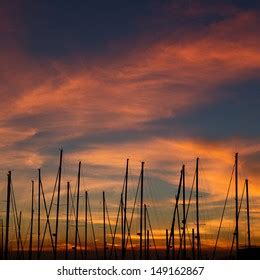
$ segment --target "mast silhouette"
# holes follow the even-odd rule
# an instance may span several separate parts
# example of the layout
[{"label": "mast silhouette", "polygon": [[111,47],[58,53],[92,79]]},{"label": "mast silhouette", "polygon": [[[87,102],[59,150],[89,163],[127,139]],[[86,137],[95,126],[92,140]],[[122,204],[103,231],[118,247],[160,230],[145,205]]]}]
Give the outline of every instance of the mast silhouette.
[{"label": "mast silhouette", "polygon": [[[50,209],[47,209],[47,205],[45,197],[45,195],[41,179],[40,180],[40,187],[43,200],[44,209],[46,214],[46,222],[45,227],[43,232],[43,236],[41,242],[41,246],[38,259],[40,257],[43,249],[45,237],[47,229],[48,227],[49,231],[51,242],[53,252],[54,254],[54,244],[53,237],[55,236],[55,232],[53,235],[52,233],[50,221],[51,208],[52,208],[55,191],[56,187],[56,182],[55,185],[54,190],[52,195],[51,202],[49,208]],[[57,177],[58,179],[58,175],[57,173]]]},{"label": "mast silhouette", "polygon": [[184,164],[182,168],[183,170],[183,177],[182,175],[183,183],[182,181],[183,185],[183,222],[182,220],[183,224],[183,258],[186,259],[186,214],[185,197],[185,166]]},{"label": "mast silhouette", "polygon": [[248,179],[245,180],[246,188],[246,194],[247,210],[247,225],[248,241],[248,247],[250,250],[251,246],[251,241],[250,226],[250,213],[249,198],[248,180]]},{"label": "mast silhouette", "polygon": [[126,168],[125,181],[124,198],[124,210],[123,227],[123,238],[122,257],[124,260],[126,253],[126,240],[127,222],[127,204],[128,186],[128,181],[129,159],[127,159]]},{"label": "mast silhouette", "polygon": [[[200,228],[199,219],[199,158],[197,158],[196,163],[196,228],[197,248],[197,259],[199,259],[201,258],[200,254],[201,252],[200,239],[200,235],[199,226]],[[195,246],[194,249],[195,251]]]},{"label": "mast silhouette", "polygon": [[147,206],[148,205],[144,204],[144,250],[145,248],[144,253],[144,258],[147,259],[147,223],[146,219],[147,215]]},{"label": "mast silhouette", "polygon": [[9,254],[8,250],[9,240],[9,232],[10,214],[10,208],[11,190],[11,171],[9,171],[7,177],[8,177],[7,188],[7,201],[6,218],[6,227],[5,240],[5,244],[4,259],[8,260],[8,254]]},{"label": "mast silhouette", "polygon": [[169,259],[169,247],[170,247],[168,242],[169,240],[169,232],[167,228],[166,231],[166,259]]},{"label": "mast silhouette", "polygon": [[143,195],[144,179],[144,162],[142,162],[141,165],[141,182],[140,199],[140,240],[139,257],[140,261],[142,258],[142,253],[143,253],[142,249],[143,233]]},{"label": "mast silhouette", "polygon": [[173,217],[172,222],[170,234],[168,245],[168,250],[170,250],[170,247],[172,243],[172,254],[173,260],[175,257],[175,250],[174,231],[175,225],[176,215],[178,211],[178,206],[180,195],[182,183],[183,171],[183,169],[181,169],[181,173],[180,178],[178,189],[176,197],[176,201],[174,209]]},{"label": "mast silhouette", "polygon": [[3,259],[3,237],[4,239],[3,232],[3,219],[0,219],[1,225],[1,239],[0,254],[0,259]]},{"label": "mast silhouette", "polygon": [[[121,241],[122,245],[121,243],[122,255],[122,260],[123,258],[124,252],[123,254],[124,248],[124,206],[123,197],[123,193],[122,191],[120,198],[120,206],[119,208],[121,216]],[[113,247],[114,249],[114,246]]]},{"label": "mast silhouette", "polygon": [[238,153],[236,153],[235,156],[235,208],[236,214],[235,212],[236,226],[235,234],[236,238],[236,257],[238,260],[239,250],[239,217],[238,200]]},{"label": "mast silhouette", "polygon": [[75,242],[74,255],[74,259],[78,258],[77,257],[77,251],[78,235],[78,224],[79,208],[79,198],[80,186],[81,170],[81,162],[80,160],[78,170],[77,187],[77,192],[76,209],[76,215],[75,219],[76,217],[75,234]]},{"label": "mast silhouette", "polygon": [[[18,236],[17,241],[17,259],[21,258],[20,257],[20,243],[22,246],[21,242],[22,244],[21,237],[21,225],[22,217],[22,213],[20,210],[19,215],[19,217],[17,223],[17,238]],[[23,253],[23,248],[22,251]]]},{"label": "mast silhouette", "polygon": [[87,245],[88,237],[88,193],[89,192],[85,191],[85,259],[87,259],[87,247],[88,243]]},{"label": "mast silhouette", "polygon": [[66,242],[65,255],[65,259],[68,259],[68,251],[69,235],[69,213],[70,209],[69,205],[70,201],[69,197],[70,193],[70,182],[67,182],[67,201],[66,218]]},{"label": "mast silhouette", "polygon": [[106,212],[105,214],[106,207],[105,209],[106,205],[105,197],[105,193],[103,190],[103,256],[105,261],[106,259]]},{"label": "mast silhouette", "polygon": [[195,231],[193,227],[192,229],[192,258],[194,261],[195,257]]},{"label": "mast silhouette", "polygon": [[41,258],[40,257],[40,245],[41,223],[40,217],[41,209],[41,169],[38,169],[38,227],[37,244],[37,259]]},{"label": "mast silhouette", "polygon": [[32,193],[31,210],[31,218],[30,229],[30,233],[29,250],[29,260],[33,259],[32,258],[32,250],[33,234],[33,224],[34,208],[34,181],[32,181]]},{"label": "mast silhouette", "polygon": [[59,218],[59,214],[60,200],[60,196],[61,180],[62,162],[63,153],[63,149],[61,149],[60,152],[60,159],[58,175],[58,187],[57,194],[56,217],[55,235],[54,252],[54,258],[56,261],[57,257],[57,252],[58,238],[58,234]]},{"label": "mast silhouette", "polygon": [[150,240],[149,235],[150,231],[148,229],[146,235],[147,235],[146,238],[147,242],[146,240],[146,259],[148,259],[149,261],[150,255]]}]

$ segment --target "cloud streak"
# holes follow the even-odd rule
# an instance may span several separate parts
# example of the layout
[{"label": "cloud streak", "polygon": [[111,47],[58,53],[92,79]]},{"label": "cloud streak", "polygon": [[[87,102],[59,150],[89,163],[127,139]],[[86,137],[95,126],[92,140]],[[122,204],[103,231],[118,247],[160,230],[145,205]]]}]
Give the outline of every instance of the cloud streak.
[{"label": "cloud streak", "polygon": [[[224,137],[224,132],[215,140],[196,135],[183,136],[182,129],[178,125],[179,117],[186,116],[193,125],[193,112],[199,112],[212,104],[225,103],[228,95],[233,102],[239,94],[233,91],[222,90],[224,85],[259,78],[260,60],[259,11],[242,11],[236,8],[229,7],[229,11],[221,18],[207,25],[194,28],[184,26],[167,37],[161,36],[159,40],[151,40],[151,31],[137,38],[134,47],[128,42],[113,42],[114,46],[126,50],[114,55],[101,54],[98,58],[89,59],[89,53],[76,53],[66,59],[49,57],[44,59],[31,54],[15,31],[12,40],[9,35],[16,27],[12,19],[2,18],[1,36],[7,39],[0,49],[0,88],[1,92],[0,115],[0,166],[2,171],[12,168],[29,176],[34,176],[35,169],[41,166],[46,167],[46,193],[50,195],[55,170],[54,151],[63,145],[66,153],[67,179],[75,180],[77,160],[82,160],[87,170],[87,187],[96,194],[104,189],[114,192],[113,199],[120,193],[124,169],[124,162],[128,156],[133,164],[133,179],[137,180],[140,166],[139,161],[145,160],[148,172],[157,184],[154,189],[164,186],[166,194],[161,196],[157,206],[165,202],[171,203],[178,183],[179,170],[182,164],[186,162],[188,172],[187,179],[191,186],[196,156],[200,157],[205,172],[203,189],[212,202],[220,201],[224,197],[233,163],[233,156],[236,151],[241,152],[241,181],[248,176],[252,181],[252,191],[255,196],[260,196],[257,186],[260,180],[257,169],[260,161],[259,157],[254,157],[260,152],[259,139],[254,138]],[[185,16],[190,17],[212,14],[212,10],[195,5]],[[20,175],[20,189],[26,188],[26,184]],[[206,119],[206,130],[212,129],[211,121]],[[173,120],[177,125],[165,124],[166,120]],[[175,11],[168,9],[167,14],[174,15]],[[170,208],[165,216],[170,219]],[[167,199],[167,195],[171,195],[171,199]]]}]

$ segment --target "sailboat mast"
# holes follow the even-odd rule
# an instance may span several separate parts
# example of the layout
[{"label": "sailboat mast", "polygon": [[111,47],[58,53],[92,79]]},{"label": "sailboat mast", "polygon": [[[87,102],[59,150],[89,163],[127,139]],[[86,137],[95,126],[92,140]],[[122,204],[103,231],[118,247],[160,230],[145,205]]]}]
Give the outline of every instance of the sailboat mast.
[{"label": "sailboat mast", "polygon": [[22,213],[20,210],[19,214],[19,218],[17,224],[17,257],[19,260],[20,256],[20,243],[22,242],[21,239],[21,225]]},{"label": "sailboat mast", "polygon": [[192,258],[194,261],[195,257],[195,231],[193,227],[192,229]]},{"label": "sailboat mast", "polygon": [[176,213],[178,213],[178,205],[180,196],[182,181],[183,173],[183,169],[181,169],[181,173],[179,183],[178,189],[176,197],[176,202],[175,204],[173,216],[171,228],[170,235],[168,243],[168,250],[170,250],[170,247],[172,243],[172,254],[173,260],[175,257],[175,239],[174,241],[175,236],[174,229],[175,227]]},{"label": "sailboat mast", "polygon": [[57,259],[57,254],[58,236],[58,232],[59,220],[59,216],[60,198],[60,193],[61,183],[61,179],[62,163],[63,149],[61,149],[60,154],[60,159],[58,175],[58,182],[57,199],[56,217],[55,235],[54,253],[54,259]]},{"label": "sailboat mast", "polygon": [[[199,219],[199,158],[197,158],[196,163],[196,226],[197,248],[197,259],[200,259],[200,235],[199,226],[200,228]],[[194,249],[195,251],[195,246]]]},{"label": "sailboat mast", "polygon": [[106,258],[106,215],[105,211],[106,207],[105,197],[105,193],[103,190],[103,251],[104,261]]},{"label": "sailboat mast", "polygon": [[69,205],[70,199],[69,201],[70,189],[70,182],[67,182],[67,201],[66,218],[66,244],[65,259],[68,259],[68,251],[69,235],[69,213],[70,209]]},{"label": "sailboat mast", "polygon": [[38,225],[37,223],[38,228],[37,243],[37,256],[38,260],[40,257],[40,237],[41,231],[40,233],[41,227],[41,221],[40,217],[41,209],[41,199],[40,201],[41,195],[41,169],[38,169]]},{"label": "sailboat mast", "polygon": [[140,239],[139,258],[141,261],[142,257],[142,250],[143,228],[143,194],[144,178],[144,162],[142,162],[141,169],[141,187],[140,204]]},{"label": "sailboat mast", "polygon": [[7,190],[7,202],[6,219],[6,229],[5,240],[5,244],[4,259],[8,259],[8,253],[9,235],[9,231],[10,213],[10,207],[11,189],[11,171],[9,171],[7,177],[8,175]]},{"label": "sailboat mast", "polygon": [[239,221],[238,223],[239,217],[238,200],[238,153],[236,153],[235,156],[235,206],[236,214],[235,212],[236,224],[236,256],[238,259],[239,249]]},{"label": "sailboat mast", "polygon": [[147,247],[146,248],[146,257],[149,261],[150,255],[150,236],[149,238],[150,234],[149,236],[150,231],[148,230],[147,229],[147,234],[146,241],[147,239],[146,243]]},{"label": "sailboat mast", "polygon": [[123,231],[123,252],[122,256],[124,260],[126,253],[126,247],[125,249],[126,241],[127,219],[127,204],[128,186],[128,181],[129,159],[127,159],[126,168],[125,181],[125,185],[124,206],[124,217],[123,222],[124,220]]},{"label": "sailboat mast", "polygon": [[167,228],[166,230],[166,259],[169,259],[169,242],[168,244],[169,236],[169,232]]},{"label": "sailboat mast", "polygon": [[78,170],[77,187],[77,193],[76,210],[76,217],[75,234],[75,241],[74,256],[75,260],[77,257],[77,250],[78,234],[78,224],[79,208],[79,199],[80,185],[81,169],[81,162],[80,160]]},{"label": "sailboat mast", "polygon": [[31,204],[31,218],[30,229],[30,233],[29,250],[29,260],[33,259],[32,258],[32,246],[33,236],[32,238],[33,234],[33,224],[34,208],[34,181],[32,181],[32,196],[31,201],[32,199]]},{"label": "sailboat mast", "polygon": [[248,241],[248,248],[251,248],[251,241],[250,226],[250,214],[249,199],[248,181],[248,179],[245,180],[246,188],[246,193],[247,209],[247,225]]},{"label": "sailboat mast", "polygon": [[123,196],[123,192],[121,193],[120,202],[120,206],[121,222],[121,245],[122,255],[122,259],[124,259],[124,207]]},{"label": "sailboat mast", "polygon": [[145,248],[144,254],[144,258],[147,259],[147,223],[146,219],[147,215],[147,206],[148,205],[144,204],[144,250]]},{"label": "sailboat mast", "polygon": [[87,247],[88,243],[87,245],[88,237],[88,193],[89,192],[85,191],[85,259],[87,259]]},{"label": "sailboat mast", "polygon": [[0,259],[3,259],[4,255],[3,257],[4,249],[4,239],[3,224],[3,219],[0,220],[1,222],[1,248],[0,255]]},{"label": "sailboat mast", "polygon": [[186,258],[186,213],[185,196],[185,165],[183,165],[183,177],[182,175],[183,181],[183,256],[185,260]]}]

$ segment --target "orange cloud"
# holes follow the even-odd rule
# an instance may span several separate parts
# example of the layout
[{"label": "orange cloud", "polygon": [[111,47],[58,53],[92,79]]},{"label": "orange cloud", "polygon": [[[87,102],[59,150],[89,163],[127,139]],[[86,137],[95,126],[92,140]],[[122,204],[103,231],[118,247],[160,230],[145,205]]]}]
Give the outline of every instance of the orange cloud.
[{"label": "orange cloud", "polygon": [[[211,25],[196,36],[184,36],[180,39],[166,39],[147,47],[141,44],[138,49],[122,57],[101,59],[94,65],[89,65],[83,60],[76,72],[69,66],[70,62],[37,61],[24,51],[16,47],[2,48],[0,56],[1,85],[0,86],[2,101],[0,105],[0,147],[1,157],[0,164],[2,169],[12,166],[18,168],[22,166],[28,171],[53,162],[53,157],[45,154],[44,147],[58,147],[65,141],[72,142],[78,138],[98,132],[106,132],[135,129],[141,131],[145,122],[187,113],[189,109],[203,105],[222,97],[222,93],[212,93],[214,88],[226,82],[242,79],[258,75],[256,71],[260,69],[259,32],[256,28],[259,24],[259,13],[248,12],[233,15],[230,19]],[[68,166],[76,165],[79,158],[88,165],[95,166],[99,172],[86,175],[87,187],[92,192],[104,189],[114,190],[118,194],[122,186],[125,158],[130,157],[134,178],[139,174],[141,160],[146,161],[146,170],[153,176],[173,185],[178,184],[179,171],[182,164],[187,163],[187,180],[190,187],[194,172],[195,158],[199,155],[204,172],[203,176],[202,189],[210,194],[211,203],[222,200],[225,195],[233,163],[234,152],[239,151],[243,155],[259,152],[260,147],[256,142],[244,141],[240,139],[212,142],[201,141],[192,139],[178,139],[166,138],[162,135],[153,139],[115,144],[98,144],[91,146],[83,145],[79,151],[67,153]],[[250,169],[247,175],[254,183],[252,190],[255,196],[260,196],[257,186],[260,178],[258,174],[250,174]],[[48,199],[53,185],[53,179],[44,179]],[[30,149],[24,149],[20,142],[28,142],[33,141]],[[50,133],[46,140],[37,139],[37,134]],[[23,180],[16,184],[18,190],[20,182],[25,189],[26,184]],[[174,191],[169,200],[173,204]],[[112,167],[106,171],[100,167]],[[242,166],[248,165],[242,160]]]},{"label": "orange cloud", "polygon": [[[55,62],[44,66],[40,72],[37,68],[37,64],[29,58],[29,67],[23,57],[21,67],[7,74],[7,78],[20,91],[11,102],[13,110],[9,114],[4,106],[0,118],[5,121],[16,116],[33,116],[42,112],[56,112],[57,118],[42,124],[42,129],[57,129],[66,135],[68,129],[72,136],[78,136],[80,129],[85,134],[96,130],[117,129],[138,127],[144,122],[160,118],[170,117],[180,112],[183,114],[187,109],[220,98],[221,94],[211,94],[210,89],[227,81],[244,78],[260,67],[259,41],[254,28],[258,20],[257,13],[241,13],[229,19],[210,26],[205,34],[192,39],[185,38],[181,40],[163,41],[151,46],[144,53],[141,46],[139,53],[136,51],[114,61],[101,61],[95,66],[83,66],[75,72]],[[39,82],[28,85],[27,81],[32,79]],[[0,60],[6,60],[3,56]]]}]

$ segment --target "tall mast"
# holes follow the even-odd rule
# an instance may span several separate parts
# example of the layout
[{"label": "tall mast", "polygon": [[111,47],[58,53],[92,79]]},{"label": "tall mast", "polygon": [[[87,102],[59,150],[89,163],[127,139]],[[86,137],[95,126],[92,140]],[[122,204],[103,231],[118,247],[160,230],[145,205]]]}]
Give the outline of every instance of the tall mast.
[{"label": "tall mast", "polygon": [[60,196],[61,180],[62,162],[63,149],[61,149],[60,152],[60,159],[58,175],[58,187],[57,200],[56,217],[55,235],[54,253],[54,259],[58,258],[57,257],[57,253],[58,235],[59,217],[59,212],[60,200]]},{"label": "tall mast", "polygon": [[185,260],[186,258],[186,216],[185,199],[185,165],[183,165],[183,177],[182,175],[183,181],[183,256]]},{"label": "tall mast", "polygon": [[79,199],[80,185],[81,169],[81,160],[79,163],[78,171],[77,188],[77,193],[76,210],[76,216],[75,239],[74,257],[76,260],[77,256],[77,250],[78,234],[78,224],[79,208]]},{"label": "tall mast", "polygon": [[67,201],[66,218],[66,244],[65,259],[68,259],[68,251],[69,235],[69,213],[70,209],[69,205],[70,199],[69,201],[70,189],[70,182],[67,182]]},{"label": "tall mast", "polygon": [[41,199],[40,201],[41,195],[41,169],[38,169],[38,227],[37,244],[37,257],[39,260],[40,256],[40,237],[41,231],[40,233],[41,227],[41,219],[40,215],[41,211]]},{"label": "tall mast", "polygon": [[123,259],[125,258],[126,252],[126,247],[125,249],[126,242],[126,238],[127,216],[127,202],[128,186],[128,177],[129,163],[129,159],[127,159],[126,169],[125,180],[125,185],[124,206],[124,217],[123,222],[124,220],[123,231]]},{"label": "tall mast", "polygon": [[147,206],[148,205],[144,204],[144,250],[145,248],[144,255],[145,259],[147,259],[147,223],[146,219],[147,215]]},{"label": "tall mast", "polygon": [[147,234],[146,239],[147,240],[146,243],[147,246],[146,251],[146,257],[149,261],[150,255],[150,241],[149,234],[149,230],[147,230]]},{"label": "tall mast", "polygon": [[34,207],[34,181],[32,181],[32,191],[31,212],[31,218],[30,233],[29,249],[29,260],[33,259],[32,258],[32,246],[33,236],[32,238],[33,234],[33,223]]},{"label": "tall mast", "polygon": [[192,229],[192,258],[194,261],[195,257],[195,231],[193,227]]},{"label": "tall mast", "polygon": [[9,171],[7,177],[8,175],[7,192],[7,202],[6,219],[6,227],[5,242],[5,246],[4,259],[8,259],[8,251],[9,235],[9,231],[10,213],[10,207],[11,189],[11,171]]},{"label": "tall mast", "polygon": [[1,248],[0,255],[0,259],[3,259],[4,255],[3,257],[4,249],[4,237],[3,226],[4,228],[3,223],[3,219],[0,220],[1,222]]},{"label": "tall mast", "polygon": [[142,162],[141,169],[141,189],[140,206],[140,246],[139,251],[140,249],[139,256],[140,261],[142,258],[142,250],[143,228],[143,194],[144,178],[144,162]]},{"label": "tall mast", "polygon": [[[199,221],[199,158],[197,158],[196,163],[196,227],[197,233],[196,231],[197,243],[197,259],[200,259],[200,242]],[[195,251],[195,246],[194,249]]]},{"label": "tall mast", "polygon": [[235,156],[235,206],[236,214],[235,212],[236,224],[236,232],[235,230],[236,236],[236,256],[238,259],[239,249],[239,225],[238,221],[239,217],[238,200],[238,153],[236,153]]},{"label": "tall mast", "polygon": [[166,230],[166,259],[169,259],[169,242],[168,244],[169,237],[169,233],[167,228]]},{"label": "tall mast", "polygon": [[105,210],[106,206],[105,197],[105,193],[103,190],[103,251],[104,261],[106,258],[106,217]]},{"label": "tall mast", "polygon": [[176,197],[176,201],[174,209],[173,217],[172,222],[170,234],[168,245],[168,249],[169,251],[170,247],[172,243],[172,250],[173,260],[175,257],[175,252],[174,235],[174,229],[175,225],[176,213],[178,213],[178,205],[180,196],[182,181],[183,173],[183,169],[181,169],[181,173],[179,183],[178,189]]},{"label": "tall mast", "polygon": [[85,191],[85,259],[87,259],[87,247],[88,243],[87,245],[88,237],[88,193],[89,192]]},{"label": "tall mast", "polygon": [[249,200],[249,196],[248,183],[248,179],[245,180],[246,186],[246,193],[247,209],[247,224],[248,240],[248,248],[251,248],[251,241],[250,226],[250,215]]},{"label": "tall mast", "polygon": [[124,207],[123,196],[123,192],[121,193],[120,202],[120,206],[121,222],[121,243],[122,255],[122,259],[124,259]]},{"label": "tall mast", "polygon": [[17,257],[19,260],[20,256],[20,250],[21,234],[21,225],[22,213],[20,210],[19,214],[19,218],[17,224]]}]

